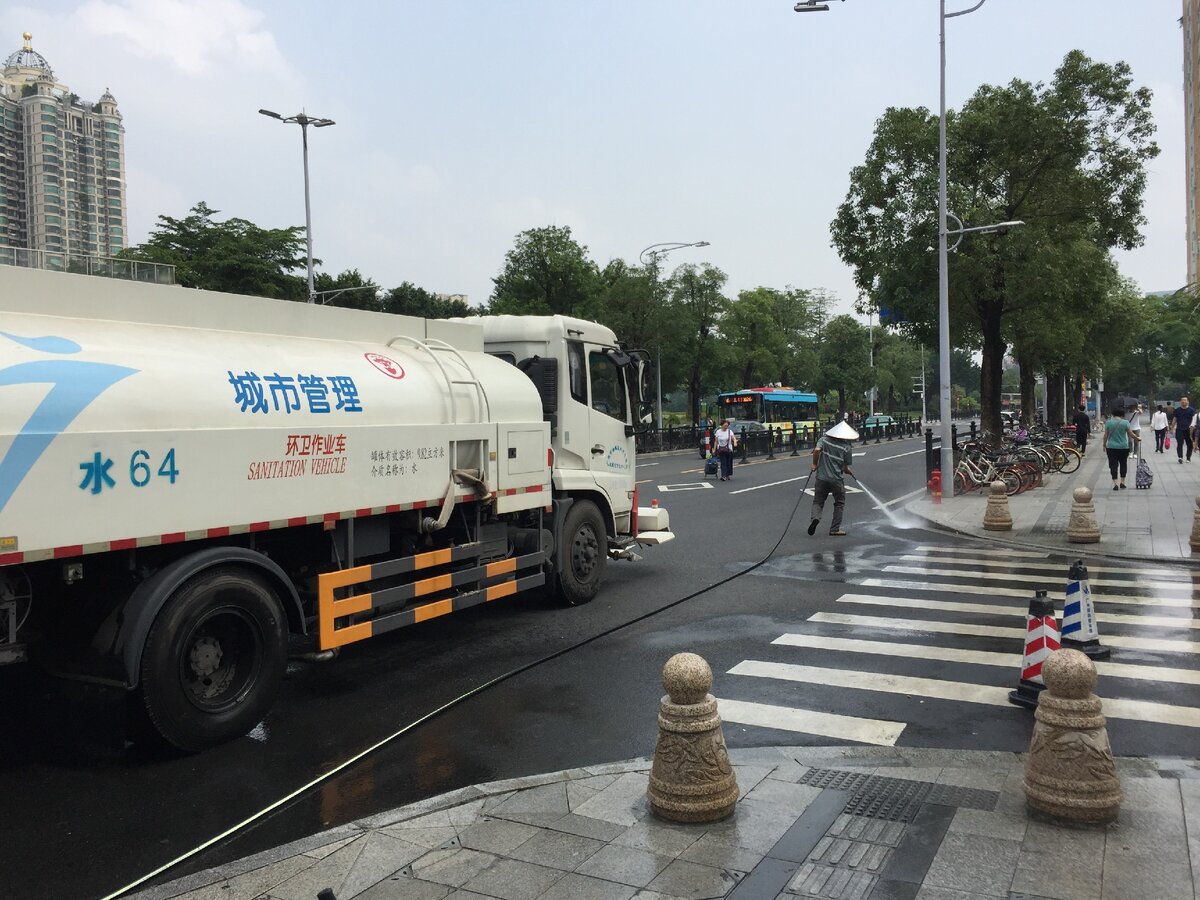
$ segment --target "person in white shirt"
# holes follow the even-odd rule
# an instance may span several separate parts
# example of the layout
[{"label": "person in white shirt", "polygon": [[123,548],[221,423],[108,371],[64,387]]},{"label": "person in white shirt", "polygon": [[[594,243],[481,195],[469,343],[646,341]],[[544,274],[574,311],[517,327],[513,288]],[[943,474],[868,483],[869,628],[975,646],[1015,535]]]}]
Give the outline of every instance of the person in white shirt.
[{"label": "person in white shirt", "polygon": [[1164,444],[1168,429],[1168,419],[1166,413],[1161,405],[1158,405],[1151,418],[1151,427],[1155,434],[1155,453],[1165,453]]},{"label": "person in white shirt", "polygon": [[1140,436],[1141,424],[1140,419],[1143,409],[1142,404],[1137,404],[1129,416],[1128,423],[1129,430],[1135,441],[1134,449],[1135,455],[1140,456],[1140,449],[1141,443]]},{"label": "person in white shirt", "polygon": [[714,435],[714,443],[721,467],[721,481],[729,481],[732,476],[733,452],[737,445],[737,438],[735,433],[730,429],[728,420],[724,420]]}]

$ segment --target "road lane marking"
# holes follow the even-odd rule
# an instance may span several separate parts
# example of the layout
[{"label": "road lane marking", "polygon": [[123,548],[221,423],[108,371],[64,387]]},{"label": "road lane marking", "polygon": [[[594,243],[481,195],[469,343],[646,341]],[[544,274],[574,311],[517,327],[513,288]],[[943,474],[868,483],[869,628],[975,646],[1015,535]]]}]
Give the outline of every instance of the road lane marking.
[{"label": "road lane marking", "polygon": [[[965,593],[975,595],[983,593],[999,596],[1010,596],[1030,599],[1030,590],[996,587],[989,585],[965,585],[931,582],[915,582],[896,579],[866,578],[858,582],[862,586],[924,592]],[[1117,605],[1182,607],[1200,608],[1200,600],[1189,601],[1170,598],[1137,597],[1091,591],[1093,602]],[[1049,591],[1048,599],[1065,602],[1065,591]]]},{"label": "road lane marking", "polygon": [[[1023,654],[986,651],[854,639],[832,638],[827,636],[799,634],[785,634],[771,642],[777,645],[918,659],[934,659],[942,661],[1012,668],[1020,668]],[[1094,663],[1099,674],[1113,677],[1184,684],[1200,685],[1200,670],[1135,665],[1098,661]]]},{"label": "road lane marking", "polygon": [[[1009,688],[936,679],[894,675],[884,673],[834,669],[750,660],[746,660],[733,667],[728,673],[770,679],[947,700],[978,703],[1002,707],[1012,707],[1008,700]],[[1106,698],[1103,709],[1105,717],[1154,722],[1200,728],[1200,709],[1159,703]]]},{"label": "road lane marking", "polygon": [[661,465],[659,462],[645,463],[639,462],[637,465],[638,468],[642,468]]},{"label": "road lane marking", "polygon": [[795,482],[804,480],[810,476],[806,475],[766,484],[754,486],[737,490],[729,491],[730,495],[738,494],[761,489]]},{"label": "road lane marking", "polygon": [[925,492],[926,488],[918,488],[918,489],[902,496],[873,507],[873,509],[885,509],[895,504],[911,498]]},{"label": "road lane marking", "polygon": [[701,482],[697,483],[686,483],[670,485],[660,484],[657,486],[659,491],[664,492],[676,492],[706,489],[713,489],[713,484],[706,482]]},{"label": "road lane marking", "polygon": [[886,461],[926,452],[924,448],[919,449],[896,455],[878,459],[877,461]]},{"label": "road lane marking", "polygon": [[[992,615],[1015,615],[1026,616],[1027,604],[1007,606],[978,603],[962,603],[918,598],[855,594],[843,594],[836,602],[893,607],[939,610],[949,612],[967,612]],[[1147,616],[1096,611],[1095,616],[1098,621],[1144,627],[1187,629],[1200,629],[1200,621],[1184,617]]]},{"label": "road lane marking", "polygon": [[[890,565],[884,567],[883,571],[903,574],[934,575],[961,577],[974,577],[983,576],[990,580],[1013,581],[1032,583],[1038,579],[1038,574],[1011,574],[988,571],[984,572],[912,566],[898,566]],[[1126,587],[1192,593],[1193,584],[1179,584],[1175,582],[1147,581],[1138,582],[1112,579],[1090,579],[1090,585],[1102,585],[1110,587]],[[1061,574],[1061,567],[1053,566],[1041,567]]]},{"label": "road lane marking", "polygon": [[[882,617],[820,612],[809,617],[808,621],[812,622],[906,631],[955,634],[1016,639],[1023,641],[1027,633],[1025,627],[1015,627]],[[1200,653],[1200,642],[1183,640],[1132,637],[1121,635],[1106,635],[1102,640],[1110,647],[1158,652],[1187,653]]]},{"label": "road lane marking", "polygon": [[904,723],[835,714],[802,709],[718,698],[718,711],[722,721],[835,738],[882,746],[894,746],[905,727]]},{"label": "road lane marking", "polygon": [[[997,567],[1006,566],[1013,568],[1062,572],[1065,567],[1059,565],[1017,562],[1008,563],[1001,561],[990,562],[919,555],[902,555],[896,558],[904,561],[927,562],[948,565],[964,566],[968,565]],[[1144,570],[1127,567],[1097,566],[1088,565],[1089,579],[1092,572],[1125,574],[1141,578],[1149,578],[1160,577],[1167,573],[1167,569],[1151,570]],[[1176,570],[1182,578],[1190,579],[1193,574],[1200,576],[1200,571],[1190,570]],[[979,574],[990,574],[985,571]]]}]

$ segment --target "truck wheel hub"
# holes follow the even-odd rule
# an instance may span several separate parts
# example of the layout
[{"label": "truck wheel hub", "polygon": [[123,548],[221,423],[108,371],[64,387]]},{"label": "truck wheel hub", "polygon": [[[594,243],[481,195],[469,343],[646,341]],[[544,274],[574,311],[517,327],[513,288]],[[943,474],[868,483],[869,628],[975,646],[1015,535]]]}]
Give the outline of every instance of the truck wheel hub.
[{"label": "truck wheel hub", "polygon": [[573,567],[577,575],[584,577],[590,575],[595,566],[595,562],[598,555],[598,546],[595,535],[590,528],[582,528],[577,533],[573,542],[573,551],[572,555]]},{"label": "truck wheel hub", "polygon": [[198,678],[208,678],[219,669],[222,657],[222,650],[219,642],[215,637],[207,636],[198,639],[194,644],[189,655],[189,660],[192,670]]}]

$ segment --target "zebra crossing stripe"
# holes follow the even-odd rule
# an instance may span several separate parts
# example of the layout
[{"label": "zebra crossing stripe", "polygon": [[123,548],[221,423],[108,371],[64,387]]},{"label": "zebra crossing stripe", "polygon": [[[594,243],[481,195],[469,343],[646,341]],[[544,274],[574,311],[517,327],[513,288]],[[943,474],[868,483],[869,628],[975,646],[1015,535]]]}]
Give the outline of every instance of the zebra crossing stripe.
[{"label": "zebra crossing stripe", "polygon": [[[936,679],[853,670],[835,669],[751,660],[744,660],[729,670],[728,674],[740,675],[793,682],[990,705],[1010,708],[1008,688]],[[1166,704],[1119,699],[1104,699],[1102,712],[1106,717],[1200,728],[1200,709]]]},{"label": "zebra crossing stripe", "polygon": [[[1069,566],[1012,561],[1008,563],[999,560],[995,561],[968,560],[933,556],[913,555],[899,555],[898,560],[907,561],[937,563],[947,565],[966,566],[970,565],[996,568],[1003,567],[1055,572],[1062,572],[1064,568],[1069,570]],[[1169,574],[1170,570],[1165,568],[1155,571],[1125,567],[1099,566],[1087,565],[1088,573],[1102,573],[1123,574],[1140,578],[1160,578],[1165,574]],[[1185,582],[1190,587],[1192,574],[1200,575],[1200,570],[1175,570],[1180,576],[1180,582],[1168,582],[1175,584]]]},{"label": "zebra crossing stripe", "polygon": [[[916,582],[894,579],[866,578],[858,582],[861,586],[920,592],[959,593],[978,595],[985,590],[980,584],[970,585],[930,582]],[[1127,596],[1102,594],[1092,591],[1093,603],[1115,604],[1137,606],[1159,606],[1200,608],[1200,600],[1185,600],[1168,598]],[[989,595],[1019,597],[1028,600],[1030,591],[1022,589],[996,587],[988,584],[985,591]],[[1052,591],[1048,595],[1053,599],[1060,601],[1065,600],[1065,594]]]},{"label": "zebra crossing stripe", "polygon": [[[837,602],[856,604],[984,614],[989,615],[1024,615],[1026,611],[1024,607],[933,600],[918,598],[856,594],[845,594],[837,598]],[[1145,627],[1187,629],[1200,629],[1200,621],[1191,618],[1158,616],[1145,616],[1128,614],[1096,612],[1096,621],[1109,623]],[[978,589],[971,589],[970,593],[979,593]]]},{"label": "zebra crossing stripe", "polygon": [[[1049,575],[1042,577],[1032,574],[1016,574],[910,566],[884,566],[883,571],[905,574],[936,575],[959,577],[984,577],[989,580],[1014,581],[1029,583],[1036,581],[1061,580],[1061,578],[1051,579]],[[1093,579],[1091,584],[1144,589],[1192,593],[1193,587],[1192,583],[1181,584],[1177,582],[1145,581],[1136,582],[1125,580],[1103,579]],[[1061,567],[1048,566],[1043,568],[1061,573]],[[984,562],[975,565],[990,565]]]},{"label": "zebra crossing stripe", "polygon": [[924,553],[939,553],[978,556],[1012,557],[1048,560],[1050,553],[1002,549],[988,549],[954,548],[923,545],[916,547],[916,551]]},{"label": "zebra crossing stripe", "polygon": [[[787,633],[771,642],[776,645],[916,659],[925,659],[1014,669],[1022,664],[1022,654],[843,638],[815,635]],[[1145,666],[1098,661],[1094,663],[1100,675],[1109,677],[1183,684],[1200,685],[1200,670]]]},{"label": "zebra crossing stripe", "polygon": [[835,714],[803,709],[726,699],[717,699],[718,711],[721,719],[725,722],[810,734],[882,746],[894,746],[905,727],[904,723]]},{"label": "zebra crossing stripe", "polygon": [[[809,617],[808,621],[813,622],[906,631],[958,634],[977,636],[1025,639],[1026,628],[881,617],[877,617],[836,613],[818,612]],[[1115,635],[1105,637],[1106,643],[1112,647],[1159,652],[1186,653],[1200,653],[1200,642],[1181,640],[1172,640]]]}]

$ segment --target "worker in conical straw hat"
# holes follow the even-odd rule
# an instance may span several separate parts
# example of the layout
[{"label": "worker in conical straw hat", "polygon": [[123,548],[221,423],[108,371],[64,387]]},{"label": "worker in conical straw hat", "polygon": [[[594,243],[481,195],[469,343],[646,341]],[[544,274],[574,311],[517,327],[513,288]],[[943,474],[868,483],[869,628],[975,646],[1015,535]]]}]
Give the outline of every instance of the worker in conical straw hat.
[{"label": "worker in conical straw hat", "polygon": [[816,476],[814,497],[808,534],[813,536],[819,523],[827,496],[833,494],[834,508],[830,531],[830,536],[845,536],[846,532],[842,528],[842,523],[846,494],[844,479],[845,474],[855,476],[851,468],[852,456],[852,441],[859,437],[858,433],[843,419],[823,435],[813,453],[811,470]]}]

